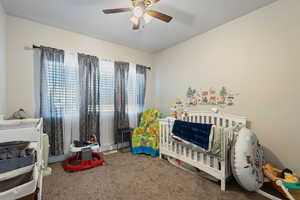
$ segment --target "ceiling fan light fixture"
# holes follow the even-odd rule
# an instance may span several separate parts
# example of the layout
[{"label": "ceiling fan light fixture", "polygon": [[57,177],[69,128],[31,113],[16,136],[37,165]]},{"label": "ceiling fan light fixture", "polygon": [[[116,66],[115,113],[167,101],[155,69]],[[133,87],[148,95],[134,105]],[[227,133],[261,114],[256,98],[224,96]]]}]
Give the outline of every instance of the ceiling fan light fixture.
[{"label": "ceiling fan light fixture", "polygon": [[135,16],[132,16],[130,19],[131,22],[135,25],[137,25],[139,22],[139,18]]},{"label": "ceiling fan light fixture", "polygon": [[140,7],[138,6],[134,8],[133,11],[132,10],[134,16],[140,18],[138,17],[142,17],[144,13],[144,10]]},{"label": "ceiling fan light fixture", "polygon": [[153,18],[153,17],[146,13],[143,15],[143,18],[145,22],[145,24],[147,24],[151,22]]}]

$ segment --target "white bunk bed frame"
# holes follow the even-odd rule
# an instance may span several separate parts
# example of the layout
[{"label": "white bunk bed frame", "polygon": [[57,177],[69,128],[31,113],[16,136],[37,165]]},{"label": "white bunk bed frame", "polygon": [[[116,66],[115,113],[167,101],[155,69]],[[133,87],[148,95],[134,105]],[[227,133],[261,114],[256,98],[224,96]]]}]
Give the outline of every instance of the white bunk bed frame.
[{"label": "white bunk bed frame", "polygon": [[[32,146],[37,150],[37,161],[33,167],[33,180],[29,182],[4,192],[0,193],[0,200],[7,200],[18,199],[31,194],[35,192],[37,187],[39,188],[38,196],[38,200],[42,200],[42,183],[43,179],[42,166],[43,162],[42,157],[42,152],[43,148],[42,143],[42,137],[43,133],[42,129],[43,125],[43,119],[41,118],[36,126],[32,127],[20,127],[22,128],[15,127],[10,129],[0,130],[0,142],[24,141],[30,141]],[[4,174],[1,174],[0,178],[5,178],[6,175],[15,174],[12,176],[20,175],[26,169],[17,169],[12,172],[8,172]]]},{"label": "white bunk bed frame", "polygon": [[247,119],[244,117],[223,113],[218,113],[207,111],[199,111],[195,112],[189,112],[187,117],[183,115],[182,120],[184,121],[200,123],[213,124],[220,127],[227,128],[223,135],[222,135],[224,143],[225,150],[222,155],[224,159],[220,161],[218,158],[210,154],[204,152],[196,151],[185,145],[172,139],[171,136],[172,127],[175,120],[174,118],[166,118],[160,120],[160,159],[164,155],[170,156],[185,162],[209,174],[217,179],[221,181],[221,190],[225,192],[226,186],[226,179],[232,175],[231,170],[231,164],[229,158],[230,145],[228,145],[229,136],[233,134],[233,127],[239,124],[246,126]]}]

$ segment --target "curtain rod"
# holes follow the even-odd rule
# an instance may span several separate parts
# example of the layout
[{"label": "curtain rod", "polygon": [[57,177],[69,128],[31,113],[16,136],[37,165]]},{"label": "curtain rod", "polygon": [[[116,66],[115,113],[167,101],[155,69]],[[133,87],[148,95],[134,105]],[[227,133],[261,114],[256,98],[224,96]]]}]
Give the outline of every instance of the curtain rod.
[{"label": "curtain rod", "polygon": [[[33,43],[32,48],[35,49],[40,49],[40,46],[34,45]],[[150,71],[151,69],[151,67],[145,67],[146,69]],[[104,60],[106,60],[105,58]]]},{"label": "curtain rod", "polygon": [[40,49],[40,46],[34,45],[33,43],[32,48],[35,49]]}]

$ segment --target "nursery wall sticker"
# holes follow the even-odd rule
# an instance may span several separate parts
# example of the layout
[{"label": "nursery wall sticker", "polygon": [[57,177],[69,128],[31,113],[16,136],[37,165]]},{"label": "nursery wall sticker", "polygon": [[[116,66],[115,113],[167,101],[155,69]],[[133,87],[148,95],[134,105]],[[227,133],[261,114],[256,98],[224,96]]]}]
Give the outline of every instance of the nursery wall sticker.
[{"label": "nursery wall sticker", "polygon": [[227,90],[227,88],[223,86],[218,90],[213,89],[215,88],[203,89],[193,89],[189,87],[186,94],[186,104],[189,105],[226,105],[231,106],[235,104],[237,99],[238,93],[235,93],[229,90]]},{"label": "nursery wall sticker", "polygon": [[171,115],[176,119],[181,119],[183,115],[184,116],[188,116],[188,107],[192,106],[201,105],[217,105],[222,107],[223,106],[232,106],[236,103],[237,97],[239,94],[227,89],[227,88],[223,86],[218,90],[216,90],[212,87],[208,89],[194,89],[191,87],[189,87],[186,93],[186,100],[183,100],[179,97],[176,98],[176,102],[175,103],[171,105]]},{"label": "nursery wall sticker", "polygon": [[185,104],[180,97],[177,97],[176,99],[176,103],[171,106],[171,111],[172,111],[171,115],[176,119],[180,119],[183,114],[187,115],[187,112],[185,108]]}]

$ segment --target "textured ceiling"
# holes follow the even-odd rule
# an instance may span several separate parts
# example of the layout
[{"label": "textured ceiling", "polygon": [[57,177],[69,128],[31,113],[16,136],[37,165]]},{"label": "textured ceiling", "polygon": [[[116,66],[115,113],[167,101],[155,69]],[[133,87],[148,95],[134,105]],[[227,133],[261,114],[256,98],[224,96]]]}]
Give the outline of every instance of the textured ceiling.
[{"label": "textured ceiling", "polygon": [[110,15],[106,15],[102,14],[101,9],[127,7],[131,6],[130,0],[0,0],[8,15],[16,16],[63,29],[88,35],[100,39],[149,52],[155,52],[169,47],[194,36],[208,31],[214,28],[271,3],[276,0],[162,0],[153,6],[153,9],[163,12],[174,17],[173,21],[168,24],[157,20],[154,20],[138,31],[133,31],[129,21],[130,13],[125,13]]}]

